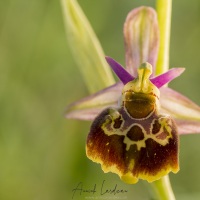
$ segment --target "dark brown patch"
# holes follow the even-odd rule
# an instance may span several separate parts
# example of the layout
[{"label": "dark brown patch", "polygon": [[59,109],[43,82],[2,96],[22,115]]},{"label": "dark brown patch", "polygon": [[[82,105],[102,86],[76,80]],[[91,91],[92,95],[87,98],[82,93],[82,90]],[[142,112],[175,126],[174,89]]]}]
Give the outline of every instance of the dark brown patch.
[{"label": "dark brown patch", "polygon": [[[105,134],[101,127],[103,123],[107,120],[110,112],[110,109],[106,109],[95,119],[91,127],[91,129],[87,139],[87,156],[91,159],[97,159],[102,161],[105,167],[109,168],[110,166],[115,165],[117,166],[118,170],[119,170],[123,173],[125,173],[126,167],[124,162],[125,156],[126,158],[125,152],[126,154],[126,146],[124,142],[123,144],[124,138],[126,136],[113,135],[109,136]],[[112,123],[112,120],[110,120],[110,123]]]},{"label": "dark brown patch", "polygon": [[121,127],[123,120],[121,118],[121,116],[119,117],[118,118],[114,120],[114,125],[112,126],[116,129],[119,129]]},{"label": "dark brown patch", "polygon": [[131,116],[132,117],[138,119],[144,118],[148,116],[154,109],[154,105],[149,104],[149,102],[145,100],[141,99],[133,99],[135,100],[128,102],[130,101],[124,102],[124,107],[125,105],[126,109]]},{"label": "dark brown patch", "polygon": [[135,125],[128,131],[127,136],[130,140],[135,141],[143,140],[144,139],[144,135],[141,128],[139,126]]},{"label": "dark brown patch", "polygon": [[123,105],[126,109],[127,111],[131,116],[132,117],[136,119],[139,119],[147,117],[150,113],[154,111],[155,107],[155,97],[152,95],[140,93],[136,93],[126,92],[125,95],[125,100],[123,101]]},{"label": "dark brown patch", "polygon": [[152,134],[155,134],[159,132],[161,128],[161,126],[158,120],[155,120],[153,125]]}]

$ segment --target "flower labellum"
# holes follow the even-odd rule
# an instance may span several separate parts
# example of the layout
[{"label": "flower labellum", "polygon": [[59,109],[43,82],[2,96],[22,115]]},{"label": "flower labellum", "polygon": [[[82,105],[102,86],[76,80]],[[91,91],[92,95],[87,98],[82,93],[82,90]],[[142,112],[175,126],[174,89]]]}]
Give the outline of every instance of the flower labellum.
[{"label": "flower labellum", "polygon": [[92,125],[87,140],[86,152],[88,157],[93,161],[101,164],[101,166],[104,172],[112,172],[118,174],[123,181],[129,184],[134,184],[140,179],[146,180],[150,182],[157,180],[166,175],[171,171],[175,173],[179,172],[178,155],[178,148],[179,142],[176,124],[170,116],[160,113],[159,101],[160,91],[149,79],[152,72],[152,66],[148,63],[143,63],[138,69],[138,77],[124,85],[122,92],[122,98],[120,108],[107,108],[97,116]]}]

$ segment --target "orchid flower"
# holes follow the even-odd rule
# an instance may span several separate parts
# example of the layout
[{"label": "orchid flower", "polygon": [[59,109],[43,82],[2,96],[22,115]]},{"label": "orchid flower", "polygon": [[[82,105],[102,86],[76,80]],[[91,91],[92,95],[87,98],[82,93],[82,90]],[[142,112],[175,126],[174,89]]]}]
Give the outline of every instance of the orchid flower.
[{"label": "orchid flower", "polygon": [[[123,181],[131,184],[136,183],[140,178],[151,182],[159,179],[166,175],[171,171],[175,173],[179,171],[178,155],[179,151],[179,135],[183,134],[200,133],[200,107],[183,95],[167,87],[167,83],[178,77],[186,69],[182,68],[173,68],[161,74],[156,74],[159,70],[157,68],[159,48],[159,30],[156,11],[152,8],[143,6],[135,9],[130,12],[127,17],[124,26],[125,55],[126,61],[126,68],[107,55],[105,59],[120,80],[120,81],[69,105],[66,111],[66,118],[70,119],[89,120],[93,121],[87,140],[86,152],[88,157],[95,162],[100,163],[104,172],[112,172],[118,174]],[[71,12],[72,8],[76,3],[72,0],[62,0],[69,3],[70,9],[66,12]],[[105,62],[103,65],[105,74],[110,75],[107,70]],[[83,30],[83,26],[81,24],[78,30],[73,31],[77,34],[77,32]],[[86,49],[79,49],[79,53],[81,56],[85,53],[80,50],[88,51]],[[98,77],[98,73],[92,75],[93,79]],[[73,19],[77,24],[77,20],[73,14]],[[83,37],[93,34],[89,32]],[[98,55],[102,58],[102,50]],[[94,44],[99,48],[95,39]],[[88,29],[85,31],[92,31]]]}]

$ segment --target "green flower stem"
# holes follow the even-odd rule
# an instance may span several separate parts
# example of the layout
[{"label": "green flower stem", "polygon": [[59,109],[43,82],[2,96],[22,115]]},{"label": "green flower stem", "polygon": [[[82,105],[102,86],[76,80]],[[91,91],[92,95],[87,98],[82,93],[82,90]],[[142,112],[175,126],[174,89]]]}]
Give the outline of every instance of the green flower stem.
[{"label": "green flower stem", "polygon": [[165,72],[168,70],[169,66],[169,56],[170,38],[170,34],[171,20],[171,16],[172,0],[157,0],[156,6],[157,8],[158,20],[160,32],[160,44],[158,58],[156,69],[156,74],[160,74]]},{"label": "green flower stem", "polygon": [[[158,21],[159,25],[160,33],[160,44],[156,69],[156,74],[161,74],[165,72],[169,69],[169,57],[170,37],[171,17],[172,0],[157,0],[156,6],[157,8]],[[153,183],[151,184],[160,200],[175,200],[175,197],[173,191],[171,187],[170,182],[168,175]]]},{"label": "green flower stem", "polygon": [[173,191],[171,187],[170,182],[168,175],[159,180],[152,183],[153,189],[154,187],[155,192],[159,198],[159,200],[175,200],[175,195],[174,197]]},{"label": "green flower stem", "polygon": [[[171,17],[172,0],[157,0],[156,7],[157,7],[158,21],[160,32],[160,45],[159,49],[158,58],[156,69],[156,74],[161,74],[165,72],[169,69],[169,55],[170,37]],[[174,194],[170,184],[169,176],[166,176],[151,184],[153,188],[160,200],[175,200]]]}]

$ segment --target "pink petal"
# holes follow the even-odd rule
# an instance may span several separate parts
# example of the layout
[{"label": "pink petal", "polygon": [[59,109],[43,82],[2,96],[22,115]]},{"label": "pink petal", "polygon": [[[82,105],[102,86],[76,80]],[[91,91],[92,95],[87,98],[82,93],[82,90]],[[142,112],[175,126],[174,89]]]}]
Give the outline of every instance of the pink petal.
[{"label": "pink petal", "polygon": [[104,109],[108,107],[117,106],[118,101],[120,98],[123,85],[120,81],[119,83],[113,85],[94,94],[69,105],[66,110],[66,118],[71,119],[88,120],[92,120]]},{"label": "pink petal", "polygon": [[[157,86],[157,88],[159,88],[168,83],[179,76],[184,72],[185,68],[173,68],[171,69],[165,73],[162,74],[156,77],[150,79],[153,84]],[[124,85],[130,81],[134,80],[135,78],[130,73],[125,70],[123,66],[122,66],[116,61],[113,58],[106,56],[106,60],[115,73],[118,77],[123,83]]]},{"label": "pink petal", "polygon": [[163,112],[166,112],[172,116],[175,120],[178,126],[179,134],[181,134],[200,133],[200,107],[189,99],[181,94],[169,88],[164,87],[160,89],[161,93],[161,96],[160,100],[161,104],[161,108]]},{"label": "pink petal", "polygon": [[185,68],[173,68],[171,69],[165,73],[162,74],[158,76],[151,79],[151,82],[159,88],[168,83],[174,79],[179,76],[184,72]]},{"label": "pink petal", "polygon": [[176,123],[178,127],[179,134],[185,134],[200,133],[200,121],[190,120],[179,119],[175,119]]},{"label": "pink petal", "polygon": [[124,85],[129,82],[135,79],[135,78],[124,69],[124,67],[120,65],[120,64],[110,57],[106,56],[106,58],[105,56],[106,60],[112,69],[118,77],[123,83]]},{"label": "pink petal", "polygon": [[[124,35],[126,54],[126,66],[129,73],[134,76],[137,76],[137,69],[140,65],[141,63],[148,62],[154,67],[156,66],[156,62],[157,58],[159,42],[159,32],[158,28],[157,15],[153,8],[147,7],[139,7],[139,8],[132,10],[128,15],[125,22],[124,27]],[[155,69],[153,69],[153,72],[155,72]]]}]

